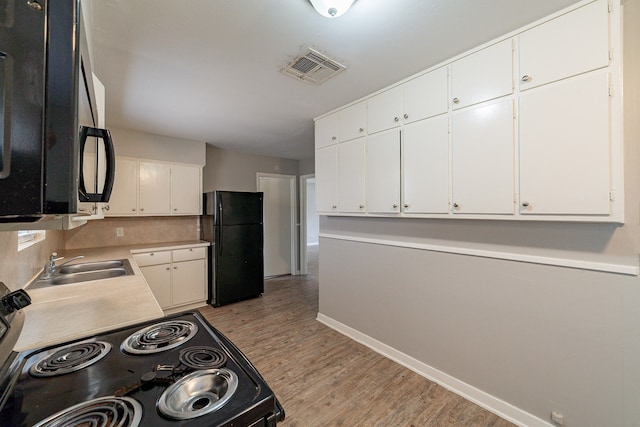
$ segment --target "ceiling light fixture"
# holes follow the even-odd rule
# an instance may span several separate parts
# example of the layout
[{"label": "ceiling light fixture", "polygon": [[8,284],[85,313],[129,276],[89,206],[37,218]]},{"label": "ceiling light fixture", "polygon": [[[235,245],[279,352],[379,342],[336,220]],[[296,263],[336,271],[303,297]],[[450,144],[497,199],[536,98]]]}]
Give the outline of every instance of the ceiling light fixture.
[{"label": "ceiling light fixture", "polygon": [[328,18],[336,18],[346,13],[356,0],[309,0],[309,1],[319,14]]}]

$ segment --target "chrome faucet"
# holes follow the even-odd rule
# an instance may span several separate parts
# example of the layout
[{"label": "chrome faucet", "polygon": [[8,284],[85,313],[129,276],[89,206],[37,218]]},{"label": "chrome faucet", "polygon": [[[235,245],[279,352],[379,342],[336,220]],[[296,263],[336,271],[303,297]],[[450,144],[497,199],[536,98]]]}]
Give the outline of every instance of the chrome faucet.
[{"label": "chrome faucet", "polygon": [[71,258],[60,264],[56,265],[57,261],[64,259],[64,257],[57,257],[57,253],[53,252],[50,256],[49,261],[45,264],[44,271],[43,276],[42,274],[42,279],[50,279],[54,275],[56,267],[60,267],[70,262],[75,260],[84,258],[84,256],[78,256]]}]

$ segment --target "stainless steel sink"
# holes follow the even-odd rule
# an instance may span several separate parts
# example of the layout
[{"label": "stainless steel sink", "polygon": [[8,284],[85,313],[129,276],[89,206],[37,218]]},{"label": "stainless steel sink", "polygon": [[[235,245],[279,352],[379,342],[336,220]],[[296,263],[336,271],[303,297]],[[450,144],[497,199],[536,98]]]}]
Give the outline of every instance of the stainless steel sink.
[{"label": "stainless steel sink", "polygon": [[40,278],[33,283],[30,288],[36,288],[54,285],[61,285],[119,277],[127,275],[134,275],[133,270],[128,259],[122,259],[118,260],[111,260],[81,263],[67,265],[54,272],[53,276],[49,278]]},{"label": "stainless steel sink", "polygon": [[67,284],[87,281],[98,280],[127,275],[127,270],[121,267],[111,268],[99,270],[70,273],[56,275],[52,278],[46,281],[48,284],[55,285]]},{"label": "stainless steel sink", "polygon": [[64,275],[69,274],[107,269],[114,268],[123,267],[124,262],[129,260],[113,260],[79,263],[65,266],[60,269],[58,273]]}]

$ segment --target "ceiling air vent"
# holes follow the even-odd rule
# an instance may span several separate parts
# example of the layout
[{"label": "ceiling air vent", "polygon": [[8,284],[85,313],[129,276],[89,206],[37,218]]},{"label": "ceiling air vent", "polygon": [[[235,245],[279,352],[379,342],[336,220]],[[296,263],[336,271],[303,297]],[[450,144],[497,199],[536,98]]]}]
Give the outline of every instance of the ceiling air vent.
[{"label": "ceiling air vent", "polygon": [[314,85],[318,85],[337,74],[346,69],[346,66],[339,63],[308,47],[306,52],[296,58],[281,71],[290,76]]}]

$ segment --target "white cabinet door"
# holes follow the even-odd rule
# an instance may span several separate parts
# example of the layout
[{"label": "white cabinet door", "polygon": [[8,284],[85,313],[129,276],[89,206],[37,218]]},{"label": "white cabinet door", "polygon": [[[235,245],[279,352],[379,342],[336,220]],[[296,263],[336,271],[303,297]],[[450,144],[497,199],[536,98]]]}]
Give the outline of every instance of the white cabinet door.
[{"label": "white cabinet door", "polygon": [[361,102],[353,105],[339,111],[339,141],[345,141],[364,136],[366,131],[366,101]]},{"label": "white cabinet door", "polygon": [[452,63],[451,68],[452,108],[457,109],[511,94],[513,90],[512,40],[508,39],[481,50]]},{"label": "white cabinet door", "polygon": [[366,196],[368,212],[377,213],[400,213],[400,130],[394,129],[367,137],[366,144]]},{"label": "white cabinet door", "polygon": [[452,116],[452,200],[454,213],[477,214],[514,214],[514,133],[513,100],[507,99],[455,112]]},{"label": "white cabinet door", "polygon": [[367,131],[370,134],[400,126],[402,122],[403,106],[403,90],[402,86],[397,86],[372,97],[367,100]]},{"label": "white cabinet door", "polygon": [[202,189],[201,168],[198,166],[176,165],[171,165],[171,213],[177,215],[200,215],[202,211],[201,205],[202,203]]},{"label": "white cabinet door", "polygon": [[105,209],[105,215],[110,216],[137,215],[137,208],[138,176],[139,176],[138,167],[138,161],[119,157],[116,157],[116,163],[115,178],[111,196],[108,205],[108,209]]},{"label": "white cabinet door", "polygon": [[520,98],[520,210],[523,214],[580,214],[607,215],[610,210],[609,192],[610,188],[610,150],[608,76],[605,71],[565,80],[557,84],[547,86],[522,94]]},{"label": "white cabinet door", "polygon": [[203,259],[189,261],[177,262],[172,263],[172,305],[177,306],[200,301],[206,300],[206,261]]},{"label": "white cabinet door", "polygon": [[171,289],[171,264],[161,264],[159,265],[155,265],[140,267],[142,273],[157,301],[161,308],[166,308],[172,306]]},{"label": "white cabinet door", "polygon": [[449,125],[448,115],[441,115],[405,126],[403,133],[403,212],[408,213],[447,213],[449,208]]},{"label": "white cabinet door", "polygon": [[139,213],[145,215],[169,215],[171,212],[170,208],[171,204],[171,195],[170,191],[171,187],[171,177],[170,170],[171,168],[169,164],[140,161],[139,166]]},{"label": "white cabinet door", "polygon": [[403,84],[403,115],[404,123],[410,123],[447,112],[448,107],[447,76],[447,67],[443,67],[420,76]]},{"label": "white cabinet door", "polygon": [[522,90],[531,88],[588,71],[607,66],[609,61],[608,5],[606,0],[598,0],[522,33],[519,38],[520,86]]},{"label": "white cabinet door", "polygon": [[366,211],[365,190],[365,138],[360,138],[345,143],[339,144],[338,161],[338,203],[340,212],[353,213],[362,213]]},{"label": "white cabinet door", "polygon": [[338,139],[339,121],[339,116],[337,112],[319,119],[315,121],[315,148],[317,149],[337,143]]},{"label": "white cabinet door", "polygon": [[317,205],[317,211],[320,213],[334,213],[338,211],[337,193],[338,175],[338,148],[334,145],[317,150],[315,156],[316,201]]}]

